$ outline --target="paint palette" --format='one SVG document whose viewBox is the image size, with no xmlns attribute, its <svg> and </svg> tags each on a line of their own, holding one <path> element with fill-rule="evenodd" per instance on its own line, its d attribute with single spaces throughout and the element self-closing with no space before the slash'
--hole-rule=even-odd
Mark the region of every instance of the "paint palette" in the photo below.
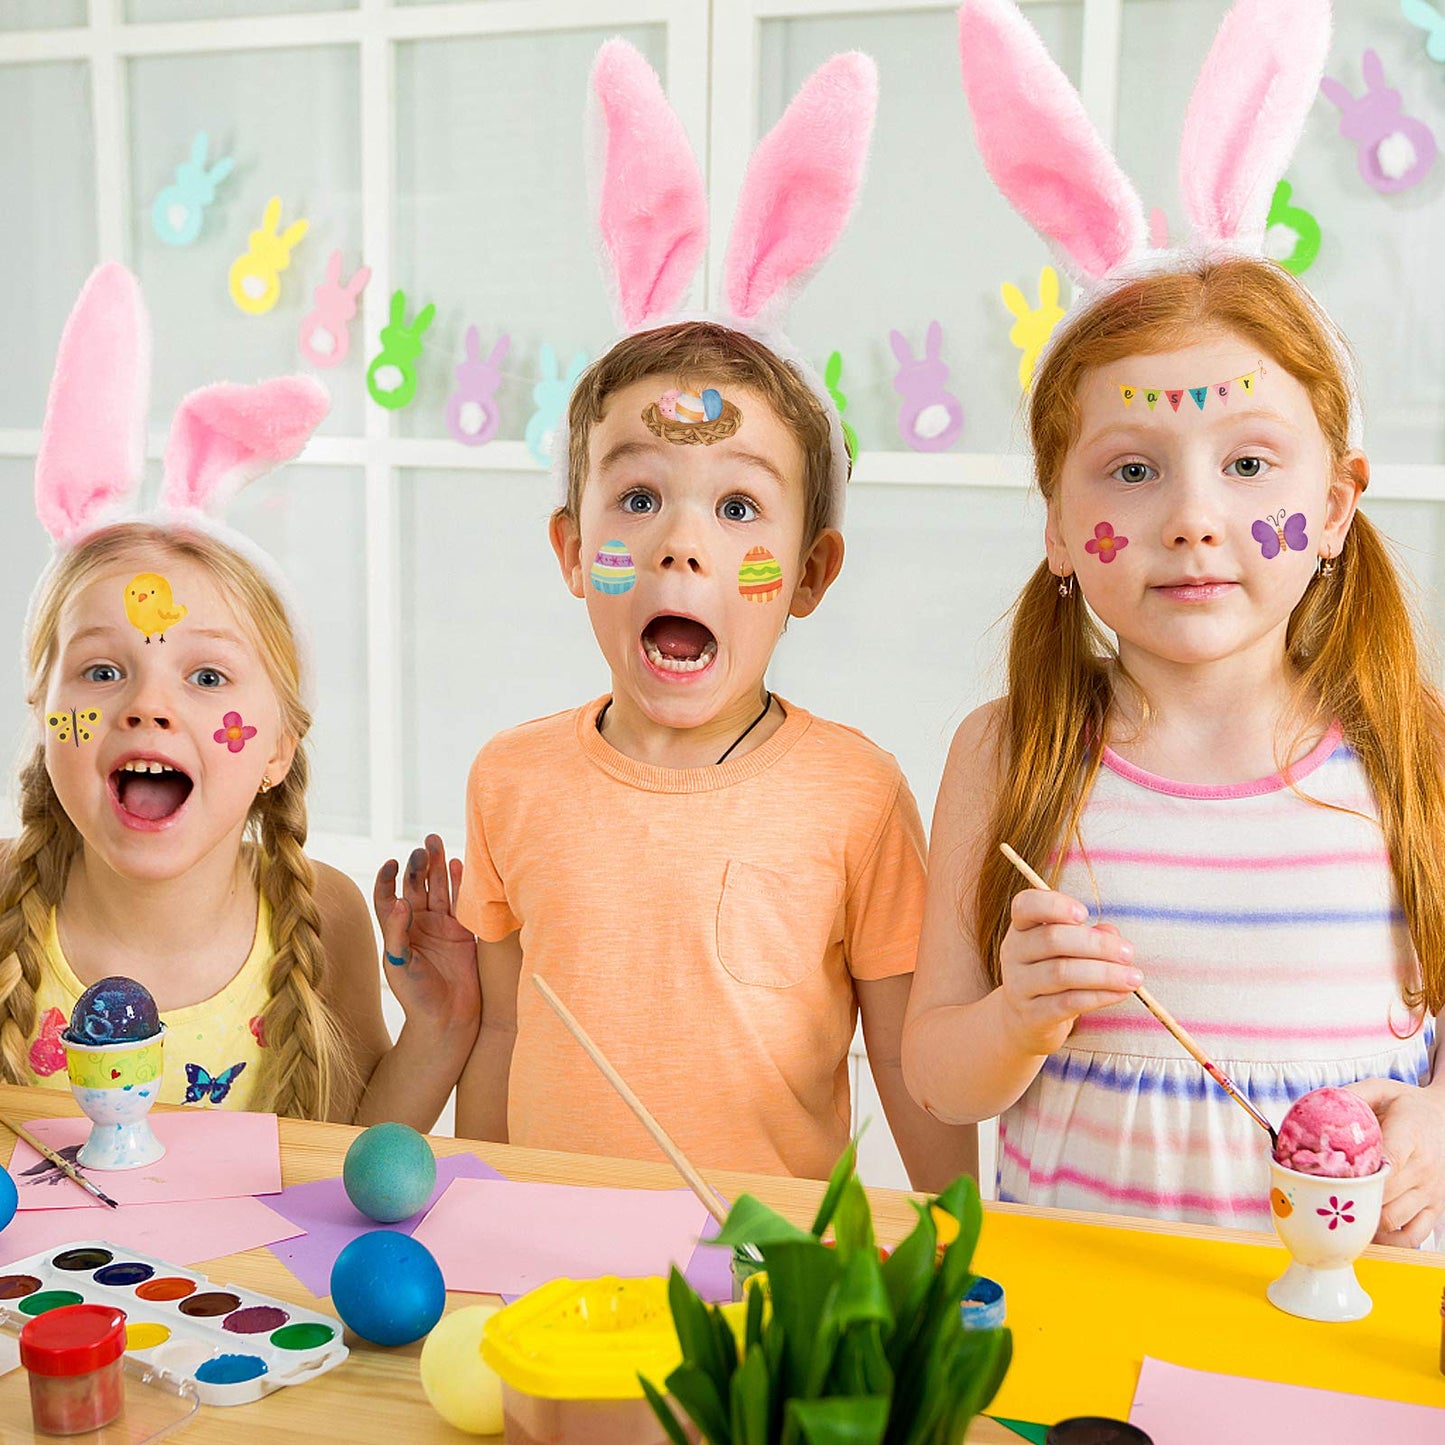
<svg viewBox="0 0 1445 1445">
<path fill-rule="evenodd" d="M 11 1263 L 0 1277 L 0 1318 L 19 1324 L 47 1310 L 75 1303 L 101 1303 L 124 1310 L 127 1318 L 127 1356 L 170 1381 L 191 1385 L 203 1403 L 222 1407 L 248 1403 L 281 1388 L 315 1379 L 348 1358 L 341 1322 L 335 1318 L 236 1287 L 217 1288 L 203 1275 L 104 1241 L 83 1241 Z"/>
</svg>

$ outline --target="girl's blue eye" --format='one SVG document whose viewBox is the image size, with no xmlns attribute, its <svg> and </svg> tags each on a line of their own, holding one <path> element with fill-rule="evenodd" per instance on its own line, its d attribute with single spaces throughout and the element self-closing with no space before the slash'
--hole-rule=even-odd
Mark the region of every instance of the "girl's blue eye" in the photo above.
<svg viewBox="0 0 1445 1445">
<path fill-rule="evenodd" d="M 632 514 L 645 515 L 655 511 L 656 507 L 655 498 L 648 492 L 633 492 L 626 495 L 622 502 L 623 510 Z"/>
<path fill-rule="evenodd" d="M 723 502 L 720 508 L 720 514 L 727 520 L 734 522 L 746 522 L 756 519 L 757 511 L 753 504 L 741 497 L 732 497 Z"/>
<path fill-rule="evenodd" d="M 196 669 L 186 680 L 204 689 L 212 689 L 224 686 L 227 680 L 224 674 L 212 667 L 203 667 Z"/>
<path fill-rule="evenodd" d="M 1127 485 L 1136 485 L 1158 477 L 1159 473 L 1146 463 L 1135 461 L 1122 464 L 1110 474 L 1113 478 Z"/>
<path fill-rule="evenodd" d="M 82 680 L 98 683 L 110 683 L 120 679 L 120 670 L 112 664 L 95 664 L 85 669 L 82 673 Z"/>
<path fill-rule="evenodd" d="M 1244 479 L 1256 479 L 1263 475 L 1270 467 L 1270 463 L 1259 457 L 1249 456 L 1238 458 L 1226 468 L 1226 473 L 1234 475 Z"/>
</svg>

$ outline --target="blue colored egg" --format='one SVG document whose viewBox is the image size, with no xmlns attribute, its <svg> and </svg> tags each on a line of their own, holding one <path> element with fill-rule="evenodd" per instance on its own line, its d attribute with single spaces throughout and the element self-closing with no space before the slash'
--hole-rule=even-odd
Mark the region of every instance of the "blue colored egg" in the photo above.
<svg viewBox="0 0 1445 1445">
<path fill-rule="evenodd" d="M 83 992 L 72 1010 L 69 1025 L 63 1037 L 75 1043 L 94 1045 L 128 1042 L 152 1037 L 160 1031 L 161 1024 L 153 997 L 143 985 L 127 977 L 111 976 L 94 983 Z"/>
<path fill-rule="evenodd" d="M 18 1206 L 18 1193 L 16 1185 L 12 1177 L 6 1169 L 0 1166 L 0 1229 L 6 1227 L 14 1217 Z"/>
<path fill-rule="evenodd" d="M 343 1322 L 359 1337 L 386 1348 L 410 1343 L 428 1334 L 440 1319 L 445 1306 L 445 1287 L 442 1274 L 432 1254 L 419 1242 L 394 1230 L 378 1229 L 355 1239 L 338 1254 L 329 1279 L 332 1303 Z"/>
<path fill-rule="evenodd" d="M 701 396 L 705 416 L 708 421 L 716 420 L 721 416 L 723 403 L 719 392 L 711 387 L 702 391 Z"/>
<path fill-rule="evenodd" d="M 436 1184 L 436 1160 L 425 1137 L 406 1124 L 391 1122 L 371 1126 L 358 1135 L 348 1150 L 343 1164 L 343 1184 L 349 1199 L 362 1214 L 381 1223 L 392 1223 L 409 1218 L 425 1206 Z"/>
</svg>

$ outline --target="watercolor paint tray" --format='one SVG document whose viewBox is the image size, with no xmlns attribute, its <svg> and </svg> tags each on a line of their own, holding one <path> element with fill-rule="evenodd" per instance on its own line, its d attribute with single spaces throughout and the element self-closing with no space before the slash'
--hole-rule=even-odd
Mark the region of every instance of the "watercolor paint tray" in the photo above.
<svg viewBox="0 0 1445 1445">
<path fill-rule="evenodd" d="M 167 1381 L 191 1386 L 205 1405 L 231 1406 L 252 1402 L 280 1388 L 308 1382 L 341 1364 L 349 1354 L 338 1319 L 236 1286 L 216 1287 L 205 1275 L 103 1240 L 73 1243 L 7 1264 L 0 1276 L 0 1318 L 18 1325 L 50 1308 L 80 1302 L 109 1304 L 127 1313 L 128 1357 Z"/>
</svg>

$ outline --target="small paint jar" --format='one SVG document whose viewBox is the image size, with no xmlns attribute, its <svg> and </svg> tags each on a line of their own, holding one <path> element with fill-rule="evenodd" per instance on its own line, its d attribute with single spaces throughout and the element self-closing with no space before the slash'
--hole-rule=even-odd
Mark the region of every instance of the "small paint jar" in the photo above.
<svg viewBox="0 0 1445 1445">
<path fill-rule="evenodd" d="M 95 1304 L 61 1306 L 31 1319 L 23 1328 L 19 1340 L 20 1358 L 28 1373 L 34 1427 L 37 1432 L 52 1435 L 72 1435 L 100 1429 L 119 1417 L 124 1404 L 125 1313 L 117 1308 Z"/>
<path fill-rule="evenodd" d="M 1123 1421 L 1102 1417 L 1071 1417 L 1050 1427 L 1045 1438 L 1045 1445 L 1152 1445 L 1151 1437 L 1138 1427 Z"/>
<path fill-rule="evenodd" d="M 982 1330 L 1002 1327 L 1006 1320 L 1006 1303 L 1003 1289 L 996 1281 L 979 1275 L 961 1301 L 963 1326 L 968 1330 Z"/>
</svg>

